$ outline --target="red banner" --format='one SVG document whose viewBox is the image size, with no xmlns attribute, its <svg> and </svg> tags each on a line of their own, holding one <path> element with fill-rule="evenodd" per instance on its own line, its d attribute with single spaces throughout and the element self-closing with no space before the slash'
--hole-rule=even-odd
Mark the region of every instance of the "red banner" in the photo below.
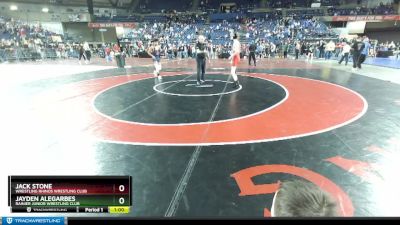
<svg viewBox="0 0 400 225">
<path fill-rule="evenodd" d="M 332 17 L 332 21 L 391 21 L 400 20 L 400 15 L 369 15 L 367 16 L 336 16 Z"/>
<path fill-rule="evenodd" d="M 104 28 L 117 27 L 134 28 L 136 27 L 136 23 L 128 22 L 122 22 L 120 23 L 117 22 L 113 23 L 90 23 L 88 24 L 89 28 Z"/>
</svg>

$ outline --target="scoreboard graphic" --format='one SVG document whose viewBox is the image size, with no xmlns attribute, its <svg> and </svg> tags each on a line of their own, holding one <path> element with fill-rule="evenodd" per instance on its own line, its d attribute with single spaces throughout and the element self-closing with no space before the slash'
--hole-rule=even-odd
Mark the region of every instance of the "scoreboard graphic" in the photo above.
<svg viewBox="0 0 400 225">
<path fill-rule="evenodd" d="M 132 181 L 130 176 L 8 176 L 9 193 L 8 198 L 8 205 L 11 209 L 11 213 L 111 213 L 124 214 L 129 213 L 132 202 Z"/>
</svg>

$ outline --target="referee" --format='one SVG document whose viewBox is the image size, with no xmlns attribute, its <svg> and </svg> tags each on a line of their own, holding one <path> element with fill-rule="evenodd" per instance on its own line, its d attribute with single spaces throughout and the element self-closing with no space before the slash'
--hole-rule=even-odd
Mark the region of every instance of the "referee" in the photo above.
<svg viewBox="0 0 400 225">
<path fill-rule="evenodd" d="M 200 85 L 204 83 L 205 81 L 205 77 L 204 79 L 205 74 L 206 62 L 206 58 L 210 59 L 209 58 L 209 55 L 205 41 L 205 37 L 202 35 L 201 34 L 198 38 L 198 43 L 197 41 L 195 49 L 196 51 L 197 71 L 197 85 Z"/>
<path fill-rule="evenodd" d="M 255 43 L 256 42 L 252 42 L 249 47 L 249 65 L 251 65 L 251 61 L 253 58 L 254 64 L 255 67 L 256 65 L 256 58 L 255 54 L 257 47 Z"/>
</svg>

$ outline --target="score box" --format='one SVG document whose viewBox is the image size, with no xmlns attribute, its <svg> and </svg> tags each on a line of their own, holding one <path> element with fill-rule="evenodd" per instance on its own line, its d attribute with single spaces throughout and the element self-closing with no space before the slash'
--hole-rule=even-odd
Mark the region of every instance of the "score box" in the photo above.
<svg viewBox="0 0 400 225">
<path fill-rule="evenodd" d="M 132 191 L 131 176 L 9 176 L 8 180 L 9 190 L 8 206 L 11 207 L 11 212 L 59 212 L 81 212 L 85 211 L 89 208 L 93 209 L 97 208 L 102 209 L 107 209 L 111 206 L 124 207 L 128 207 L 132 205 L 132 199 L 131 195 Z M 108 213 L 110 210 L 91 210 L 95 213 Z"/>
</svg>

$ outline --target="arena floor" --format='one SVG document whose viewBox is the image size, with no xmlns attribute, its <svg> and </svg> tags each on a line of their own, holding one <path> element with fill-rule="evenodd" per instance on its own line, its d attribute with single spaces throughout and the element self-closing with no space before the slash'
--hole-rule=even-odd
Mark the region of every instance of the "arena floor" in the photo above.
<svg viewBox="0 0 400 225">
<path fill-rule="evenodd" d="M 279 180 L 298 178 L 309 180 L 334 195 L 340 204 L 340 214 L 344 216 L 400 216 L 398 209 L 400 183 L 398 178 L 400 154 L 400 93 L 399 70 L 366 65 L 361 71 L 352 72 L 351 68 L 320 61 L 310 63 L 300 60 L 262 59 L 255 68 L 242 61 L 238 71 L 241 86 L 238 90 L 232 87 L 228 60 L 214 60 L 207 65 L 206 86 L 195 87 L 195 60 L 163 61 L 162 81 L 153 77 L 151 59 L 128 59 L 126 69 L 119 69 L 103 60 L 95 60 L 89 65 L 79 65 L 76 60 L 1 65 L 1 130 L 3 142 L 0 176 L 4 178 L 9 175 L 131 175 L 133 179 L 133 207 L 129 216 L 142 217 L 181 217 L 185 218 L 232 217 L 260 218 L 269 216 L 273 196 Z M 6 204 L 0 204 L 2 215 L 10 213 Z M 7 193 L 6 182 L 1 182 L 0 193 Z M 6 202 L 6 194 L 0 196 L 0 202 Z"/>
</svg>

